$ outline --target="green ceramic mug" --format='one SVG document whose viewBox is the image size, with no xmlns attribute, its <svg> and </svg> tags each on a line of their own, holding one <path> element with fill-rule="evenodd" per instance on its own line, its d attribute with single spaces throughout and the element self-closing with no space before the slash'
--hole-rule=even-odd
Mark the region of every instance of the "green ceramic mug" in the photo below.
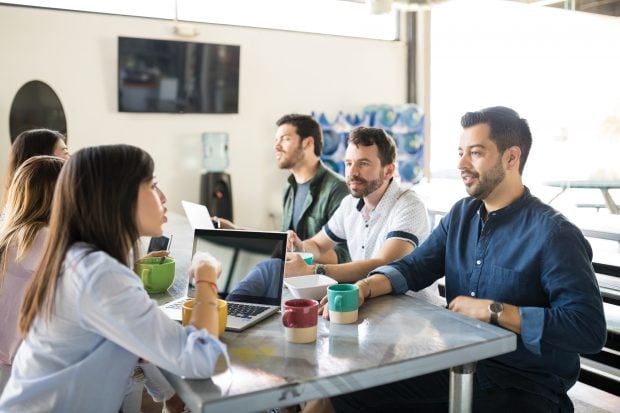
<svg viewBox="0 0 620 413">
<path fill-rule="evenodd" d="M 163 293 L 171 286 L 174 281 L 175 275 L 175 260 L 169 257 L 165 257 L 164 262 L 161 262 L 162 258 L 144 258 L 136 262 L 135 267 L 135 272 L 140 276 L 145 288 L 148 293 Z"/>
<path fill-rule="evenodd" d="M 329 308 L 329 317 L 331 322 L 342 324 L 347 324 L 356 322 L 358 317 L 358 311 L 359 297 L 358 299 L 359 290 L 358 286 L 354 284 L 337 284 L 327 287 L 327 293 Z"/>
</svg>

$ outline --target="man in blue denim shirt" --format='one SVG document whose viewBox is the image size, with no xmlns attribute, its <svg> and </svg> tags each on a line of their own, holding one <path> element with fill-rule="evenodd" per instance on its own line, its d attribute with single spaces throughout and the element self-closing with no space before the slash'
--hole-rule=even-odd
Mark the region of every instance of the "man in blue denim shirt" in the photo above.
<svg viewBox="0 0 620 413">
<path fill-rule="evenodd" d="M 518 335 L 517 348 L 514 352 L 478 362 L 476 370 L 473 399 L 473 411 L 534 412 L 572 411 L 572 405 L 565 392 L 576 382 L 579 372 L 579 353 L 596 353 L 602 348 L 607 335 L 601 297 L 591 263 L 592 250 L 580 231 L 562 215 L 530 194 L 522 182 L 521 176 L 532 142 L 529 126 L 515 111 L 504 107 L 494 107 L 465 114 L 460 121 L 464 129 L 460 140 L 458 169 L 470 197 L 457 202 L 425 242 L 403 259 L 376 269 L 364 280 L 359 282 L 361 303 L 370 297 L 423 289 L 441 276 L 446 275 L 446 298 L 451 310 L 485 322 L 491 322 Z M 331 399 L 335 411 L 448 411 L 448 371 L 443 371 Z"/>
</svg>

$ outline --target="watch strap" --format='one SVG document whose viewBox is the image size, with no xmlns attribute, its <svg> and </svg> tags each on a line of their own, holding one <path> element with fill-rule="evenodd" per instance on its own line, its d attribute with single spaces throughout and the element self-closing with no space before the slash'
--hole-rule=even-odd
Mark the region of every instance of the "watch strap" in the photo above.
<svg viewBox="0 0 620 413">
<path fill-rule="evenodd" d="M 494 312 L 491 312 L 490 315 L 490 323 L 496 326 L 499 326 L 498 317 L 498 313 Z"/>
<path fill-rule="evenodd" d="M 502 303 L 500 302 L 494 301 L 489 305 L 490 319 L 490 323 L 494 325 L 499 326 L 499 317 L 503 311 L 504 308 Z"/>
<path fill-rule="evenodd" d="M 321 264 L 316 264 L 315 267 L 315 273 L 318 274 L 323 275 L 327 275 L 325 265 Z"/>
</svg>

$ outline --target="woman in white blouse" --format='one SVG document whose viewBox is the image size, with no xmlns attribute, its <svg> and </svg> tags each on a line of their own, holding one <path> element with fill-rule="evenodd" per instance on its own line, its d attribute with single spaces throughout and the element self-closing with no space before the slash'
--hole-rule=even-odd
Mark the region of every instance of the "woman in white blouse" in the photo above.
<svg viewBox="0 0 620 413">
<path fill-rule="evenodd" d="M 154 165 L 151 157 L 141 149 L 128 145 L 108 145 L 81 149 L 67 162 L 58 181 L 53 203 L 48 235 L 41 262 L 26 292 L 18 325 L 26 336 L 15 357 L 11 376 L 0 399 L 0 411 L 85 411 L 118 412 L 127 386 L 128 378 L 138 359 L 142 358 L 170 372 L 190 378 L 206 378 L 212 375 L 217 359 L 227 351 L 218 339 L 217 290 L 216 282 L 221 270 L 219 263 L 210 257 L 195 256 L 190 270 L 195 279 L 197 302 L 189 325 L 184 327 L 169 319 L 147 295 L 140 280 L 129 267 L 131 251 L 137 251 L 135 244 L 140 236 L 160 236 L 166 218 L 165 197 L 157 187 L 153 173 Z"/>
</svg>

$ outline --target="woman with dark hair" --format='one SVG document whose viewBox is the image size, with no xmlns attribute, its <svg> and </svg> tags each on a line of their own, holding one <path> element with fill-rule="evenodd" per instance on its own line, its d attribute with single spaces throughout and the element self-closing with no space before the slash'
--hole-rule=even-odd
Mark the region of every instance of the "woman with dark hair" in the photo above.
<svg viewBox="0 0 620 413">
<path fill-rule="evenodd" d="M 217 279 L 222 267 L 211 256 L 195 255 L 190 270 L 195 280 L 197 301 L 189 325 L 184 327 L 168 318 L 148 296 L 140 280 L 129 267 L 131 251 L 137 252 L 136 243 L 140 236 L 160 236 L 166 219 L 165 196 L 158 188 L 153 173 L 154 165 L 150 156 L 141 149 L 127 145 L 108 145 L 81 149 L 67 162 L 59 179 L 54 197 L 48 235 L 42 259 L 26 292 L 20 312 L 19 327 L 25 337 L 14 359 L 11 376 L 0 399 L 0 411 L 90 411 L 119 412 L 128 384 L 128 378 L 140 357 L 175 374 L 191 378 L 207 378 L 212 375 L 216 361 L 222 354 L 227 357 L 225 345 L 218 340 Z"/>
<path fill-rule="evenodd" d="M 9 376 L 13 357 L 21 340 L 17 327 L 20 303 L 27 284 L 35 270 L 42 253 L 43 245 L 48 233 L 47 228 L 55 185 L 64 162 L 62 159 L 49 156 L 35 156 L 25 161 L 15 174 L 14 182 L 9 191 L 6 209 L 7 214 L 0 231 L 0 332 L 0 394 Z"/>
<path fill-rule="evenodd" d="M 18 167 L 25 161 L 33 156 L 40 155 L 46 155 L 55 156 L 66 160 L 70 157 L 66 143 L 66 137 L 58 131 L 47 129 L 32 129 L 20 133 L 15 139 L 11 147 L 7 169 L 2 199 L 0 202 L 0 209 L 2 209 L 6 203 L 7 194 L 14 175 Z"/>
</svg>

